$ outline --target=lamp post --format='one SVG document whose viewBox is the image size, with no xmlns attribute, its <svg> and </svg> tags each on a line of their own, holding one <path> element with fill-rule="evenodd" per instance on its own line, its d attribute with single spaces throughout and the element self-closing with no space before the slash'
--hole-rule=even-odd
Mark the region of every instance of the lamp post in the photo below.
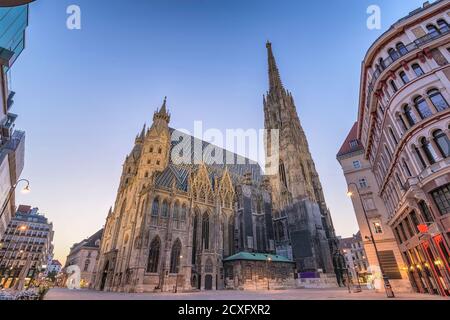
<svg viewBox="0 0 450 320">
<path fill-rule="evenodd" d="M 270 268 L 270 264 L 271 260 L 272 260 L 270 256 L 268 256 L 266 260 L 267 277 L 267 290 L 270 290 L 270 273 L 269 275 Z"/>
<path fill-rule="evenodd" d="M 0 219 L 2 218 L 7 207 L 9 202 L 10 202 L 11 198 L 15 191 L 15 190 L 20 182 L 26 182 L 26 185 L 22 191 L 22 193 L 28 193 L 31 191 L 30 188 L 30 184 L 29 180 L 25 179 L 20 179 L 13 185 L 9 193 L 8 197 L 3 206 L 0 215 Z"/>
<path fill-rule="evenodd" d="M 395 298 L 395 295 L 390 284 L 388 277 L 385 275 L 383 267 L 382 267 L 380 258 L 378 250 L 369 221 L 365 207 L 360 194 L 359 189 L 356 183 L 350 183 L 349 185 L 348 183 L 349 190 L 347 194 L 350 197 L 354 196 L 352 191 L 350 191 L 350 186 L 354 186 L 356 190 L 359 200 L 361 204 L 364 215 L 365 220 L 369 231 L 370 237 L 365 237 L 367 238 L 371 241 L 374 247 L 375 252 L 382 276 L 386 295 L 389 298 Z"/>
</svg>

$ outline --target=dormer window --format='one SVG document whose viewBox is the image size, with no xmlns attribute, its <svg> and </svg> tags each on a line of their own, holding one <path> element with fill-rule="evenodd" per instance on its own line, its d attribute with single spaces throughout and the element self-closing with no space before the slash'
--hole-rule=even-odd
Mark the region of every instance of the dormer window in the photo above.
<svg viewBox="0 0 450 320">
<path fill-rule="evenodd" d="M 160 147 L 158 150 L 159 155 L 160 154 L 162 153 L 162 149 Z"/>
<path fill-rule="evenodd" d="M 353 149 L 354 148 L 358 147 L 359 143 L 358 145 L 358 140 L 351 140 L 349 143 L 351 148 Z"/>
<path fill-rule="evenodd" d="M 152 153 L 154 149 L 152 148 L 154 147 L 150 147 L 149 152 Z"/>
<path fill-rule="evenodd" d="M 155 163 L 158 165 L 160 165 L 160 161 L 159 160 Z"/>
</svg>

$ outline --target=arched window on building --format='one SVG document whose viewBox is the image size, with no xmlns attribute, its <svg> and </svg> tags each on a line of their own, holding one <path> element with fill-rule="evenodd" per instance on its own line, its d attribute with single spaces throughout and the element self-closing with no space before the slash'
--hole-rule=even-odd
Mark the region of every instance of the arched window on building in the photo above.
<svg viewBox="0 0 450 320">
<path fill-rule="evenodd" d="M 403 56 L 404 55 L 408 53 L 408 51 L 404 44 L 402 42 L 398 42 L 400 43 L 397 43 L 396 47 L 398 52 L 399 52 L 399 54 Z"/>
<path fill-rule="evenodd" d="M 164 218 L 168 218 L 169 216 L 169 205 L 167 201 L 168 200 L 164 200 L 162 204 L 161 213 L 161 217 Z"/>
<path fill-rule="evenodd" d="M 438 35 L 440 32 L 436 26 L 432 24 L 430 24 L 426 26 L 427 31 L 428 29 L 428 34 L 433 36 L 433 37 Z"/>
<path fill-rule="evenodd" d="M 449 26 L 447 22 L 443 19 L 441 19 L 437 21 L 437 24 L 441 32 L 444 33 L 448 31 L 449 31 Z"/>
<path fill-rule="evenodd" d="M 430 99 L 437 110 L 439 112 L 449 108 L 449 106 L 447 102 L 439 91 L 440 90 L 434 89 L 433 89 L 427 92 Z"/>
<path fill-rule="evenodd" d="M 403 108 L 404 113 L 410 127 L 414 126 L 417 122 L 417 120 L 413 112 L 411 107 L 409 105 L 405 105 Z"/>
<path fill-rule="evenodd" d="M 156 273 L 158 270 L 161 243 L 160 239 L 157 235 L 152 241 L 150 245 L 148 260 L 147 268 L 147 272 L 152 273 Z"/>
<path fill-rule="evenodd" d="M 426 156 L 428 161 L 430 164 L 434 164 L 436 161 L 437 156 L 429 141 L 424 137 L 420 139 L 421 146 Z"/>
<path fill-rule="evenodd" d="M 209 248 L 209 215 L 206 211 L 203 215 L 202 220 L 202 248 L 206 250 L 210 249 Z"/>
<path fill-rule="evenodd" d="M 178 273 L 180 272 L 179 265 L 180 267 L 181 251 L 181 242 L 178 238 L 173 245 L 172 248 L 170 262 L 170 273 Z"/>
<path fill-rule="evenodd" d="M 152 209 L 152 216 L 157 217 L 159 216 L 159 200 L 160 199 L 156 198 L 153 200 Z"/>
<path fill-rule="evenodd" d="M 414 104 L 417 111 L 423 120 L 433 115 L 426 101 L 422 96 L 419 96 L 414 99 Z"/>
<path fill-rule="evenodd" d="M 423 75 L 424 75 L 424 71 L 423 70 L 420 66 L 420 65 L 416 63 L 412 65 L 412 68 L 417 77 L 419 77 Z"/>
<path fill-rule="evenodd" d="M 398 90 L 398 88 L 394 80 L 390 80 L 390 84 L 393 91 L 395 94 Z"/>
<path fill-rule="evenodd" d="M 439 150 L 439 151 L 443 158 L 446 158 L 450 156 L 450 141 L 445 133 L 441 130 L 437 130 L 433 133 L 433 137 L 436 144 Z"/>
<path fill-rule="evenodd" d="M 420 152 L 417 146 L 413 145 L 415 146 L 412 147 L 413 149 L 414 154 L 418 161 L 419 165 L 422 168 L 420 169 L 424 169 L 428 166 L 427 165 Z"/>
<path fill-rule="evenodd" d="M 388 51 L 388 53 L 390 57 L 392 60 L 393 61 L 397 60 L 400 56 L 397 51 L 393 48 L 390 48 Z"/>
<path fill-rule="evenodd" d="M 405 85 L 410 81 L 408 77 L 404 71 L 401 71 L 399 74 L 400 77 L 402 81 Z"/>
</svg>

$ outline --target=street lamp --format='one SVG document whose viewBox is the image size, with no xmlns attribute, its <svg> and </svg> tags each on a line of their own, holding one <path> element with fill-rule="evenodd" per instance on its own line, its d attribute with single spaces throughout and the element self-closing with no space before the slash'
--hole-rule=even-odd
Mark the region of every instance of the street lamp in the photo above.
<svg viewBox="0 0 450 320">
<path fill-rule="evenodd" d="M 270 261 L 271 263 L 272 259 L 269 255 L 266 260 L 267 277 L 267 290 L 270 290 L 270 275 L 269 273 L 270 269 L 269 265 L 270 267 Z"/>
<path fill-rule="evenodd" d="M 0 214 L 0 219 L 2 218 L 10 200 L 15 190 L 20 182 L 26 182 L 26 186 L 22 189 L 22 193 L 25 194 L 31 192 L 29 180 L 25 179 L 20 179 L 13 185 L 11 189 L 7 199 L 4 204 L 2 208 L 2 210 Z"/>
<path fill-rule="evenodd" d="M 388 277 L 385 275 L 384 270 L 381 264 L 381 261 L 377 247 L 369 221 L 365 207 L 360 194 L 359 189 L 356 183 L 350 183 L 349 185 L 348 183 L 349 190 L 347 193 L 348 196 L 351 197 L 355 194 L 350 190 L 350 186 L 354 186 L 356 190 L 358 197 L 362 207 L 367 226 L 369 230 L 370 237 L 365 237 L 368 239 L 372 242 L 376 255 L 384 283 L 385 293 L 386 291 L 386 296 L 389 298 L 395 298 L 395 295 L 390 284 Z"/>
</svg>

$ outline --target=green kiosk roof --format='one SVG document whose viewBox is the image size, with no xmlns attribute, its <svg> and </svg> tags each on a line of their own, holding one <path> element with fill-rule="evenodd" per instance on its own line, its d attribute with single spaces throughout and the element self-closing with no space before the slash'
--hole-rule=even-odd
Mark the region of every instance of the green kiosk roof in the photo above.
<svg viewBox="0 0 450 320">
<path fill-rule="evenodd" d="M 294 263 L 293 261 L 288 259 L 288 258 L 278 255 L 267 254 L 259 253 L 240 252 L 227 258 L 223 260 L 224 262 L 241 260 L 260 261 L 267 261 L 270 259 L 271 262 L 279 262 L 290 263 Z"/>
</svg>

